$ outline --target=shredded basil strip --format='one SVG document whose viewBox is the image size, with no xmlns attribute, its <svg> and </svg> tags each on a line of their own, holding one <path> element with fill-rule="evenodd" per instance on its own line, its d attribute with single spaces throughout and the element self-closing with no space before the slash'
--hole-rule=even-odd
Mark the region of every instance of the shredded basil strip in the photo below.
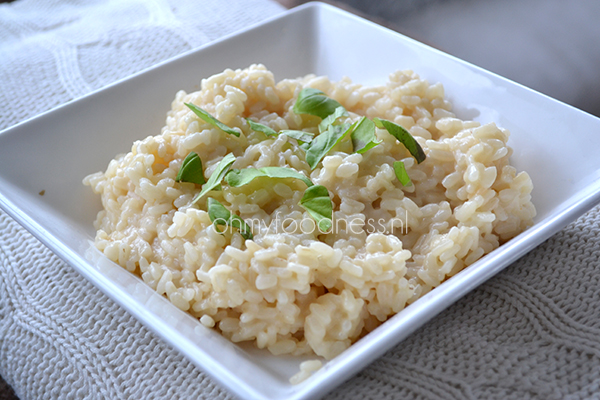
<svg viewBox="0 0 600 400">
<path fill-rule="evenodd" d="M 373 121 L 378 128 L 386 129 L 389 133 L 400 141 L 408 150 L 411 154 L 417 161 L 419 164 L 425 160 L 426 156 L 423 150 L 419 144 L 411 134 L 405 129 L 401 126 L 390 121 L 378 118 L 374 118 Z"/>
<path fill-rule="evenodd" d="M 294 114 L 309 114 L 317 116 L 324 119 L 335 112 L 336 108 L 341 107 L 339 102 L 326 96 L 325 93 L 319 90 L 311 88 L 304 88 L 300 93 L 293 107 Z"/>
<path fill-rule="evenodd" d="M 281 130 L 279 133 L 271 128 L 265 125 L 255 122 L 248 118 L 245 120 L 247 120 L 252 130 L 264 133 L 268 136 L 278 136 L 279 134 L 283 134 L 304 143 L 311 142 L 314 136 L 312 133 L 298 130 Z"/>
<path fill-rule="evenodd" d="M 406 170 L 404 163 L 401 161 L 395 161 L 393 164 L 394 171 L 397 178 L 401 183 L 404 186 L 411 186 L 412 182 Z"/>
<path fill-rule="evenodd" d="M 315 169 L 317 165 L 328 152 L 338 143 L 339 143 L 350 130 L 350 124 L 342 124 L 340 125 L 330 125 L 327 130 L 319 135 L 311 142 L 309 147 L 306 150 L 306 162 L 310 165 L 311 170 Z"/>
<path fill-rule="evenodd" d="M 208 180 L 203 186 L 201 191 L 194 199 L 191 203 L 195 203 L 207 193 L 220 187 L 220 184 L 224 177 L 235 160 L 235 156 L 233 154 L 229 153 L 220 161 L 217 167 Z"/>
<path fill-rule="evenodd" d="M 247 240 L 249 239 L 253 239 L 253 235 L 250 228 L 242 218 L 235 214 L 233 214 L 218 201 L 211 197 L 208 197 L 208 215 L 218 232 L 218 225 L 230 226 L 238 229 L 243 238 Z"/>
<path fill-rule="evenodd" d="M 225 177 L 225 182 L 232 187 L 239 187 L 247 184 L 258 177 L 281 178 L 290 178 L 302 180 L 308 187 L 313 186 L 311 180 L 301 173 L 291 168 L 279 167 L 264 167 L 259 169 L 253 168 L 247 168 L 240 170 L 231 170 Z"/>
<path fill-rule="evenodd" d="M 227 133 L 239 137 L 240 133 L 224 124 L 215 118 L 207 112 L 201 108 L 194 105 L 190 103 L 183 103 L 199 117 L 206 122 L 212 125 L 217 128 L 218 128 Z"/>
<path fill-rule="evenodd" d="M 337 119 L 343 116 L 348 116 L 348 112 L 346 110 L 343 106 L 340 106 L 335 109 L 334 113 L 333 113 L 329 115 L 324 119 L 322 121 L 319 125 L 319 132 L 323 132 L 327 130 L 330 126 L 334 124 Z"/>
<path fill-rule="evenodd" d="M 381 143 L 381 142 L 377 140 L 375 133 L 375 123 L 366 117 L 362 117 L 360 120 L 355 123 L 351 134 L 351 138 L 353 146 L 355 152 L 361 154 Z"/>
<path fill-rule="evenodd" d="M 308 151 L 308 150 L 310 146 L 310 142 L 308 143 L 303 143 L 298 146 L 305 152 Z"/>
<path fill-rule="evenodd" d="M 203 185 L 206 181 L 203 174 L 202 162 L 200 158 L 196 152 L 190 152 L 184 160 L 176 177 L 176 182 L 188 182 Z"/>
<path fill-rule="evenodd" d="M 305 190 L 302 198 L 299 203 L 309 214 L 316 221 L 320 231 L 324 233 L 330 231 L 332 227 L 333 207 L 327 188 L 321 185 L 313 185 Z"/>
<path fill-rule="evenodd" d="M 290 137 L 299 141 L 300 142 L 305 143 L 309 143 L 313 140 L 314 136 L 312 133 L 303 131 L 295 130 L 283 130 L 279 133 Z"/>
<path fill-rule="evenodd" d="M 271 128 L 265 125 L 258 123 L 254 121 L 249 118 L 245 118 L 249 124 L 251 129 L 255 131 L 264 133 L 268 136 L 278 136 L 277 132 Z"/>
</svg>

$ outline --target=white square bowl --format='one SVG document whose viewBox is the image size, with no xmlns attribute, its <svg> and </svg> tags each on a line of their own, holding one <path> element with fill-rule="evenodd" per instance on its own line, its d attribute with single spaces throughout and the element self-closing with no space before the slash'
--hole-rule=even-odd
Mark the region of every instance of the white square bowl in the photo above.
<svg viewBox="0 0 600 400">
<path fill-rule="evenodd" d="M 240 33 L 232 35 L 152 68 L 6 130 L 0 133 L 0 206 L 75 269 L 199 367 L 234 393 L 244 398 L 265 399 L 303 399 L 320 397 L 391 348 L 455 301 L 572 221 L 600 200 L 600 159 L 595 152 L 600 146 L 600 119 L 559 102 L 355 16 L 324 4 L 310 3 Z M 228 68 L 243 68 L 253 63 L 262 63 L 274 72 L 277 80 L 313 73 L 337 80 L 345 75 L 362 84 L 384 83 L 389 73 L 399 69 L 412 69 L 431 82 L 441 82 L 459 117 L 484 122 L 493 121 L 512 132 L 509 143 L 515 150 L 511 160 L 516 167 L 529 173 L 534 184 L 533 200 L 538 212 L 534 226 L 452 278 L 405 309 L 300 384 L 293 386 L 287 381 L 297 370 L 302 358 L 276 357 L 247 345 L 235 345 L 178 309 L 135 277 L 94 250 L 92 222 L 100 208 L 100 199 L 81 183 L 83 176 L 104 169 L 116 154 L 129 151 L 134 140 L 159 134 L 172 100 L 179 89 L 197 91 L 201 79 Z"/>
</svg>

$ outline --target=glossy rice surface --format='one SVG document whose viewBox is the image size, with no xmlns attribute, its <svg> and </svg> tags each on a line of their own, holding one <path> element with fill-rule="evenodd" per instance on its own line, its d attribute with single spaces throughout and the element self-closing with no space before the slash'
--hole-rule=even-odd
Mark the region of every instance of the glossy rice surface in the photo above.
<svg viewBox="0 0 600 400">
<path fill-rule="evenodd" d="M 312 75 L 279 81 L 261 64 L 241 70 L 229 70 L 202 80 L 200 90 L 193 93 L 177 92 L 161 132 L 142 132 L 129 153 L 117 156 L 104 171 L 86 177 L 83 182 L 101 195 L 103 206 L 95 222 L 96 245 L 106 256 L 133 273 L 181 309 L 199 318 L 200 323 L 218 329 L 234 342 L 249 341 L 276 354 L 315 354 L 330 360 L 381 323 L 447 279 L 532 225 L 535 209 L 531 201 L 532 182 L 526 172 L 518 172 L 509 162 L 508 131 L 495 125 L 461 120 L 456 117 L 440 83 L 430 83 L 411 71 L 395 71 L 384 86 L 366 87 L 345 78 L 338 82 Z M 427 159 L 419 164 L 399 141 L 382 128 L 375 132 L 381 143 L 363 154 L 355 153 L 349 136 L 336 145 L 313 171 L 297 141 L 285 135 L 270 137 L 250 129 L 246 117 L 277 130 L 292 129 L 318 134 L 319 117 L 295 114 L 292 109 L 300 90 L 307 87 L 319 89 L 342 104 L 350 112 L 343 122 L 355 122 L 362 116 L 391 120 L 407 129 L 423 147 Z M 323 234 L 299 202 L 307 186 L 302 180 L 259 178 L 237 189 L 225 184 L 196 203 L 192 203 L 202 186 L 175 180 L 183 160 L 192 150 L 200 156 L 208 179 L 221 159 L 231 152 L 236 158 L 232 168 L 240 169 L 273 166 L 292 168 L 327 188 L 333 202 L 333 231 Z M 206 197 L 213 197 L 252 226 L 253 240 L 244 240 L 236 229 L 215 230 L 206 210 Z M 183 103 L 193 103 L 241 133 L 237 138 L 201 120 Z M 392 163 L 402 160 L 413 184 L 404 187 L 396 177 Z"/>
</svg>

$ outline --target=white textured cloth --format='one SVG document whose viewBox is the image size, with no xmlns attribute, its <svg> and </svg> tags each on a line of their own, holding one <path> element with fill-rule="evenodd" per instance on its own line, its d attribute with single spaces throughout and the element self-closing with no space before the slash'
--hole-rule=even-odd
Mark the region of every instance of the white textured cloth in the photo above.
<svg viewBox="0 0 600 400">
<path fill-rule="evenodd" d="M 549 399 L 600 398 L 600 211 L 596 208 L 453 306 L 332 393 L 327 398 L 418 399 L 530 398 Z M 0 211 L 0 373 L 21 399 L 65 398 L 181 398 L 226 399 L 230 395 L 70 268 L 4 213 Z M 0 130 L 148 66 L 282 11 L 281 7 L 268 0 L 154 0 L 77 1 L 21 0 L 0 8 Z"/>
</svg>

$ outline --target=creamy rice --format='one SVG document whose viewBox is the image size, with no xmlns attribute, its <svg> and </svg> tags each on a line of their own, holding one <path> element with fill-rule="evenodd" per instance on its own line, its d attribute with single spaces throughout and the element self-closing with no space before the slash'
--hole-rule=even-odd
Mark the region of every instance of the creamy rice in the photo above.
<svg viewBox="0 0 600 400">
<path fill-rule="evenodd" d="M 529 176 L 509 165 L 508 131 L 495 125 L 459 120 L 452 112 L 441 83 L 430 84 L 411 71 L 394 72 L 385 86 L 366 87 L 345 78 L 338 82 L 314 75 L 275 82 L 273 74 L 260 64 L 241 70 L 228 70 L 203 80 L 201 90 L 193 93 L 178 92 L 161 133 L 133 143 L 131 151 L 112 160 L 106 171 L 87 176 L 83 182 L 101 195 L 104 208 L 97 216 L 95 245 L 110 259 L 137 275 L 176 306 L 198 318 L 206 327 L 215 327 L 234 342 L 249 341 L 276 354 L 314 354 L 331 359 L 413 301 L 531 225 L 536 212 L 530 197 L 532 186 Z M 292 108 L 301 89 L 307 87 L 321 90 L 349 110 L 348 123 L 363 116 L 384 118 L 405 127 L 417 140 L 428 157 L 419 165 L 404 146 L 385 130 L 377 129 L 376 135 L 382 143 L 363 154 L 354 153 L 350 140 L 343 140 L 311 171 L 296 140 L 284 135 L 272 137 L 250 130 L 246 117 L 277 130 L 290 129 L 318 133 L 319 117 L 295 114 Z M 251 225 L 254 240 L 244 240 L 236 229 L 228 229 L 222 234 L 215 230 L 206 211 L 206 199 L 191 205 L 201 186 L 175 180 L 184 158 L 193 150 L 204 163 L 204 175 L 209 178 L 219 162 L 228 152 L 237 156 L 233 168 L 291 167 L 328 189 L 334 203 L 334 230 L 326 235 L 311 227 L 312 219 L 299 203 L 306 185 L 300 180 L 259 178 L 237 189 L 223 183 L 222 190 L 209 194 Z M 194 103 L 242 134 L 238 138 L 207 124 L 184 105 Z M 404 187 L 396 178 L 392 163 L 401 159 L 414 185 Z M 314 369 L 311 363 L 304 372 L 305 376 Z"/>
</svg>

